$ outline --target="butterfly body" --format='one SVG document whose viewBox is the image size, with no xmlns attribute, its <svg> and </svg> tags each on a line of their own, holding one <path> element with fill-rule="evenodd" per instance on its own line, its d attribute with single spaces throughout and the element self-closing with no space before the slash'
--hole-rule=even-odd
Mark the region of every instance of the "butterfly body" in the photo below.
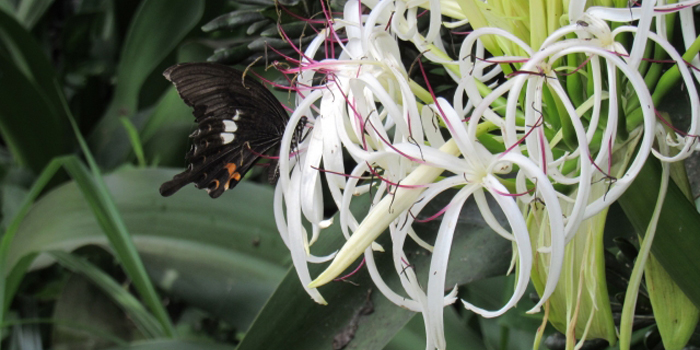
<svg viewBox="0 0 700 350">
<path fill-rule="evenodd" d="M 286 112 L 278 100 L 261 84 L 237 70 L 227 66 L 211 63 L 184 63 L 169 68 L 162 74 L 174 84 L 183 101 L 194 109 L 193 114 L 199 127 L 190 135 L 192 146 L 186 156 L 188 166 L 186 170 L 161 186 L 160 191 L 163 196 L 170 196 L 189 183 L 194 183 L 197 188 L 205 189 L 213 199 L 229 189 L 234 188 L 249 169 L 260 159 L 262 155 L 278 148 L 289 119 Z"/>
</svg>

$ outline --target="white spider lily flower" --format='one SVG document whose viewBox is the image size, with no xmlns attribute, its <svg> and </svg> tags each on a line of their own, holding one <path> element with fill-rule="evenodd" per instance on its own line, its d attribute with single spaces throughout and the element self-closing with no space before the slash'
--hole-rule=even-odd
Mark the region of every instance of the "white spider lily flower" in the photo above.
<svg viewBox="0 0 700 350">
<path fill-rule="evenodd" d="M 558 14 L 533 25 L 525 36 L 526 22 L 521 19 L 499 20 L 494 13 L 485 15 L 461 44 L 457 59 L 446 55 L 440 35 L 442 14 L 463 23 L 469 15 L 463 9 L 489 9 L 494 2 L 412 1 L 349 0 L 340 19 L 331 20 L 300 56 L 299 68 L 287 70 L 298 74 L 296 107 L 281 143 L 280 180 L 275 193 L 275 218 L 303 286 L 316 302 L 324 302 L 316 288 L 333 280 L 363 254 L 371 278 L 383 295 L 399 306 L 424 314 L 428 349 L 444 349 L 443 308 L 457 301 L 457 287 L 444 285 L 457 220 L 466 200 L 473 197 L 486 223 L 499 235 L 514 243 L 518 277 L 513 295 L 500 310 L 485 310 L 462 299 L 464 307 L 486 317 L 499 317 L 522 298 L 536 260 L 541 299 L 531 311 L 536 313 L 555 291 L 565 260 L 565 244 L 576 239 L 569 250 L 588 249 L 593 225 L 604 222 L 606 209 L 624 193 L 636 177 L 650 153 L 667 162 L 683 159 L 698 148 L 700 102 L 692 73 L 685 63 L 697 57 L 683 57 L 669 44 L 663 29 L 664 11 L 679 11 L 688 23 L 687 9 L 698 1 L 661 6 L 652 1 L 630 9 L 587 8 L 580 1 L 569 2 L 568 25 L 562 25 Z M 654 42 L 677 64 L 678 75 L 687 88 L 692 122 L 688 132 L 657 136 L 656 102 L 643 76 L 644 48 Z M 411 79 L 402 62 L 400 44 L 413 44 L 423 59 L 442 66 L 457 86 L 451 103 L 434 95 L 427 75 L 423 77 L 431 96 Z M 414 219 L 432 199 L 451 188 L 459 188 L 450 202 L 439 214 L 444 215 L 433 246 L 419 239 L 413 230 Z M 323 202 L 333 202 L 339 210 L 339 224 L 347 242 L 335 255 L 314 256 L 311 247 L 329 222 L 323 218 Z M 389 228 L 392 259 L 403 290 L 392 290 L 382 278 L 375 263 L 376 238 Z M 403 247 L 409 237 L 432 253 L 427 286 L 420 286 Z M 355 195 L 369 192 L 372 188 L 372 207 L 364 216 L 349 211 Z M 478 140 L 485 129 L 506 151 L 488 149 Z M 486 200 L 488 193 L 493 199 L 507 219 L 506 228 L 499 223 Z M 329 268 L 313 280 L 306 265 L 331 261 Z M 419 32 L 417 25 L 421 5 L 429 8 L 428 29 Z M 631 139 L 638 143 L 637 153 L 625 152 L 623 160 L 612 159 L 613 153 L 628 146 Z M 585 83 L 564 85 L 558 78 L 569 70 Z M 628 51 L 619 41 L 622 33 L 636 33 Z M 621 25 L 612 30 L 608 21 L 625 21 L 638 20 L 638 26 Z M 653 150 L 654 140 L 676 148 L 674 152 Z M 300 138 L 297 124 L 304 118 L 308 119 L 307 135 Z M 379 185 L 359 183 L 368 174 L 380 178 Z M 536 216 L 538 232 L 528 232 L 528 220 Z M 336 53 L 323 44 L 331 38 L 340 49 Z M 321 182 L 325 178 L 331 198 L 323 197 Z M 507 177 L 514 177 L 515 189 L 504 186 Z M 346 169 L 346 161 L 354 161 L 354 169 Z M 502 27 L 489 27 L 489 18 Z M 687 48 L 697 43 L 686 38 Z M 596 288 L 598 281 L 584 281 Z M 683 36 L 695 35 L 686 29 Z"/>
<path fill-rule="evenodd" d="M 474 64 L 469 60 L 462 60 L 460 70 L 465 78 L 455 94 L 465 93 L 475 106 L 470 118 L 473 122 L 482 118 L 502 127 L 505 146 L 511 148 L 523 144 L 530 159 L 541 167 L 546 174 L 558 183 L 577 186 L 576 196 L 570 199 L 574 206 L 567 215 L 566 233 L 567 241 L 571 240 L 582 220 L 591 217 L 613 203 L 629 186 L 636 176 L 651 150 L 656 120 L 653 109 L 654 103 L 641 75 L 616 54 L 608 50 L 618 47 L 609 41 L 614 37 L 610 31 L 591 25 L 583 28 L 592 28 L 587 32 L 602 35 L 602 40 L 573 39 L 559 40 L 569 33 L 581 31 L 581 24 L 573 24 L 561 28 L 544 41 L 544 46 L 535 51 L 510 33 L 494 28 L 476 30 L 466 37 L 461 49 L 465 58 L 482 35 L 496 34 L 520 46 L 524 52 L 531 54 L 520 68 L 518 75 L 497 87 L 487 96 L 481 97 L 476 84 L 470 76 Z M 590 186 L 594 179 L 595 172 L 591 163 L 591 151 L 592 131 L 603 128 L 603 137 L 598 146 L 598 155 L 594 161 L 597 169 L 604 169 L 616 141 L 618 119 L 616 73 L 619 69 L 629 81 L 640 102 L 644 125 L 644 130 L 640 151 L 632 162 L 628 171 L 615 181 L 608 192 L 599 196 L 594 202 L 590 198 Z M 607 96 L 609 107 L 606 125 L 597 125 L 603 94 L 598 89 L 594 95 L 594 113 L 587 131 L 581 121 L 581 117 L 565 89 L 556 78 L 555 72 L 552 68 L 557 61 L 575 52 L 593 56 L 591 64 L 595 86 L 602 86 L 599 59 L 603 59 L 607 67 L 609 90 Z M 577 148 L 556 158 L 552 150 L 562 138 L 547 138 L 543 130 L 542 113 L 544 101 L 543 91 L 545 86 L 558 98 L 567 114 L 558 116 L 571 124 Z M 501 117 L 491 106 L 496 99 L 507 94 L 505 117 Z M 525 94 L 523 110 L 525 127 L 518 125 L 516 110 L 520 104 L 519 95 L 524 90 Z M 562 172 L 562 165 L 572 160 L 576 161 L 578 171 L 569 176 Z M 528 126 L 538 125 L 536 132 L 529 132 Z M 524 190 L 524 183 L 521 177 L 519 190 Z M 475 128 L 478 123 L 470 123 L 470 128 Z"/>
<path fill-rule="evenodd" d="M 676 63 L 673 69 L 677 70 L 680 75 L 687 92 L 690 105 L 690 118 L 691 124 L 687 132 L 677 132 L 672 136 L 667 134 L 659 140 L 666 143 L 677 150 L 673 156 L 651 149 L 652 153 L 662 161 L 671 162 L 682 160 L 690 156 L 698 147 L 697 139 L 700 134 L 700 100 L 694 80 L 700 81 L 700 74 L 697 70 L 691 71 L 688 66 L 689 62 L 696 67 L 700 60 L 696 50 L 694 55 L 684 59 L 667 39 L 666 26 L 666 14 L 679 11 L 684 25 L 681 28 L 686 49 L 690 49 L 693 44 L 697 47 L 700 40 L 694 31 L 694 22 L 692 16 L 688 16 L 695 6 L 700 4 L 699 0 L 693 0 L 656 6 L 654 2 L 644 3 L 642 7 L 632 9 L 625 13 L 624 9 L 614 9 L 599 7 L 592 7 L 587 12 L 591 17 L 618 22 L 628 22 L 632 20 L 640 20 L 639 24 L 635 26 L 620 26 L 610 33 L 613 38 L 622 33 L 634 33 L 635 40 L 632 51 L 625 60 L 629 66 L 636 69 L 641 59 L 643 51 L 650 41 L 657 45 Z M 656 33 L 650 30 L 652 18 L 656 21 Z M 659 102 L 658 99 L 651 102 Z"/>
<path fill-rule="evenodd" d="M 513 307 L 522 296 L 528 283 L 533 259 L 525 220 L 519 208 L 516 195 L 510 193 L 498 180 L 498 175 L 510 172 L 513 165 L 517 165 L 522 173 L 538 185 L 537 192 L 539 198 L 546 203 L 552 229 L 551 246 L 541 251 L 551 255 L 551 263 L 548 268 L 553 278 L 547 285 L 545 295 L 532 311 L 536 312 L 554 290 L 564 254 L 563 221 L 556 192 L 538 167 L 527 158 L 513 153 L 492 154 L 467 134 L 465 126 L 447 101 L 440 98 L 434 108 L 440 111 L 453 139 L 438 150 L 427 146 L 417 147 L 411 143 L 395 144 L 393 149 L 370 159 L 407 157 L 423 159 L 425 164 L 403 180 L 392 196 L 386 196 L 372 209 L 359 226 L 353 216 L 348 212 L 350 226 L 354 232 L 327 270 L 314 281 L 311 286 L 319 286 L 328 282 L 351 264 L 363 250 L 374 281 L 385 296 L 396 303 L 411 310 L 423 312 L 429 341 L 428 348 L 445 348 L 442 324 L 443 307 L 453 302 L 456 289 L 445 295 L 445 276 L 457 219 L 466 200 L 473 195 L 486 221 L 496 232 L 515 243 L 519 260 L 518 283 L 510 300 L 500 310 L 488 311 L 463 300 L 466 308 L 487 317 L 497 317 Z M 414 276 L 404 274 L 410 262 L 403 252 L 403 244 L 417 215 L 433 198 L 448 189 L 462 186 L 447 207 L 433 248 L 427 290 L 423 291 Z M 372 267 L 373 259 L 371 249 L 365 249 L 388 225 L 391 231 L 394 264 L 408 297 L 404 297 L 389 289 Z M 508 221 L 510 231 L 499 225 L 486 201 L 485 191 L 494 197 Z M 357 166 L 347 184 L 344 198 L 347 203 L 353 188 L 357 183 L 357 176 L 369 170 L 365 163 Z M 412 187 L 425 182 L 433 181 L 443 170 L 455 174 L 426 187 Z M 456 157 L 460 153 L 470 155 L 463 158 Z"/>
<path fill-rule="evenodd" d="M 306 287 L 311 282 L 307 264 L 323 262 L 333 256 L 317 257 L 311 254 L 311 246 L 328 224 L 323 218 L 323 197 L 321 183 L 321 176 L 326 178 L 333 202 L 340 208 L 346 181 L 343 155 L 344 151 L 358 163 L 362 163 L 376 152 L 384 152 L 391 143 L 409 142 L 424 143 L 420 114 L 407 80 L 407 73 L 401 62 L 397 43 L 384 29 L 384 25 L 369 21 L 373 16 L 359 16 L 359 1 L 349 1 L 346 5 L 343 20 L 334 23 L 334 30 L 345 28 L 347 39 L 338 58 L 315 59 L 323 54 L 323 42 L 335 34 L 328 30 L 323 30 L 304 52 L 298 73 L 297 86 L 311 87 L 307 96 L 298 95 L 296 107 L 282 140 L 280 154 L 291 154 L 279 159 L 280 177 L 275 196 L 275 215 L 277 224 L 285 243 L 290 250 L 300 280 L 314 300 L 325 303 L 316 289 Z M 390 177 L 399 179 L 418 166 L 405 159 L 395 164 L 378 164 L 387 169 L 395 169 L 397 165 L 405 170 L 391 173 Z M 302 117 L 306 117 L 310 126 L 306 136 L 299 140 L 297 126 Z M 311 225 L 312 231 L 310 237 L 304 228 L 305 221 Z M 325 77 L 325 84 L 314 86 L 313 81 Z M 295 137 L 300 141 L 298 145 L 291 145 Z M 295 148 L 303 152 L 293 152 Z"/>
</svg>

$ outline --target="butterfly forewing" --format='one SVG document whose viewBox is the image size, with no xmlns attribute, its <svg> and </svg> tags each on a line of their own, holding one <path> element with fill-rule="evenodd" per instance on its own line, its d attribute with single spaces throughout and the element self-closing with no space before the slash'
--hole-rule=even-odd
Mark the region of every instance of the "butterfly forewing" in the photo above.
<svg viewBox="0 0 700 350">
<path fill-rule="evenodd" d="M 169 67 L 163 75 L 174 84 L 184 102 L 194 109 L 193 113 L 199 126 L 190 136 L 192 140 L 192 147 L 185 157 L 189 168 L 161 186 L 160 193 L 165 196 L 171 195 L 189 183 L 194 183 L 196 187 L 206 189 L 211 197 L 215 198 L 236 185 L 261 155 L 278 146 L 289 118 L 278 100 L 262 85 L 250 77 L 246 77 L 239 71 L 229 67 L 212 63 L 188 63 Z"/>
</svg>

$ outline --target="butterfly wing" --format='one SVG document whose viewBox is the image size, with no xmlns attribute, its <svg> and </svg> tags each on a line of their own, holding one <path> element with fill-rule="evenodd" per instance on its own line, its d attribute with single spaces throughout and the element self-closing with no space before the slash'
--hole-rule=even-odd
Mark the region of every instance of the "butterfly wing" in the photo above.
<svg viewBox="0 0 700 350">
<path fill-rule="evenodd" d="M 194 183 L 196 187 L 206 189 L 212 198 L 218 197 L 225 191 L 234 187 L 262 154 L 278 146 L 288 120 L 287 115 L 280 103 L 265 87 L 250 77 L 245 78 L 241 72 L 230 67 L 212 63 L 187 63 L 170 67 L 164 72 L 164 76 L 173 83 L 186 104 L 194 108 L 194 114 L 198 127 L 190 136 L 193 140 L 192 146 L 186 157 L 188 168 L 161 186 L 160 191 L 163 196 L 170 196 L 187 184 Z"/>
</svg>

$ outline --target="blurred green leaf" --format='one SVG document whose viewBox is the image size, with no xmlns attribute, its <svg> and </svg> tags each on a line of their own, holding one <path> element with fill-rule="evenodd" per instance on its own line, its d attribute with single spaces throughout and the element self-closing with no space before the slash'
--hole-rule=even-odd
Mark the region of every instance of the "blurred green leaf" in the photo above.
<svg viewBox="0 0 700 350">
<path fill-rule="evenodd" d="M 128 346 L 120 346 L 107 349 L 108 350 L 234 350 L 236 347 L 212 343 L 187 340 L 162 340 L 160 341 L 153 341 L 135 342 Z"/>
<path fill-rule="evenodd" d="M 70 138 L 70 128 L 62 107 L 63 92 L 58 89 L 56 83 L 56 73 L 43 48 L 39 46 L 34 37 L 13 18 L 0 11 L 0 42 L 10 55 L 9 59 L 35 87 L 49 103 L 55 114 L 53 124 L 61 128 L 53 130 L 57 137 Z"/>
<path fill-rule="evenodd" d="M 697 257 L 697 253 L 700 249 L 700 236 L 698 229 L 700 225 L 700 214 L 675 183 L 671 180 L 660 216 L 653 244 L 651 250 L 654 256 L 687 296 L 696 306 L 700 308 L 700 261 Z M 654 209 L 660 182 L 661 170 L 658 160 L 650 157 L 635 180 L 619 201 L 622 207 L 638 234 L 644 235 Z"/>
<path fill-rule="evenodd" d="M 415 313 L 396 306 L 378 292 L 365 268 L 348 279 L 353 283 L 335 282 L 321 288 L 321 292 L 329 305 L 324 306 L 315 304 L 302 288 L 295 271 L 291 270 L 274 293 L 239 346 L 238 350 L 259 349 L 275 350 L 280 349 L 330 349 L 335 336 L 348 330 L 360 309 L 368 305 L 368 292 L 372 290 L 370 299 L 373 306 L 372 314 L 358 316 L 357 330 L 345 349 L 382 349 L 406 324 Z M 468 203 L 462 214 L 465 219 L 458 223 L 449 264 L 446 286 L 463 285 L 486 277 L 503 274 L 506 270 L 510 261 L 511 244 L 491 231 L 480 216 L 474 203 Z M 313 247 L 314 253 L 322 256 L 335 250 L 345 241 L 335 220 L 336 224 L 325 230 Z M 391 253 L 374 253 L 379 271 L 389 286 L 395 290 L 401 290 L 400 282 L 391 258 Z M 425 272 L 429 270 L 430 256 L 416 246 L 407 244 L 405 250 L 418 275 L 425 277 Z M 439 222 L 434 221 L 418 229 L 419 237 L 433 237 Z M 368 200 L 366 196 L 353 202 L 353 212 L 367 210 Z M 378 242 L 385 247 L 392 247 L 387 235 L 382 235 Z M 310 266 L 312 276 L 318 274 L 324 266 Z"/>
<path fill-rule="evenodd" d="M 142 145 L 139 135 L 138 131 L 131 121 L 125 117 L 121 117 L 120 120 L 124 128 L 127 132 L 130 143 L 138 161 L 138 165 L 142 167 L 146 166 L 146 162 Z"/>
<path fill-rule="evenodd" d="M 9 0 L 0 0 L 0 10 L 3 11 L 8 14 L 13 15 L 15 14 L 16 10 L 14 4 Z"/>
<path fill-rule="evenodd" d="M 461 307 L 458 302 L 457 306 L 450 307 L 446 307 L 444 313 L 445 338 L 449 348 L 476 350 L 487 350 L 481 335 L 466 326 L 462 319 L 456 312 L 455 307 Z M 416 314 L 408 323 L 391 341 L 383 350 L 421 350 L 425 349 L 426 337 L 426 332 L 422 317 Z M 472 315 L 465 310 L 463 313 Z"/>
<path fill-rule="evenodd" d="M 62 285 L 60 293 L 57 297 L 53 309 L 51 326 L 51 343 L 53 349 L 100 349 L 117 344 L 122 345 L 127 340 L 144 337 L 136 331 L 131 318 L 134 314 L 127 315 L 106 295 L 84 277 L 79 274 L 72 274 Z M 157 320 L 153 319 L 157 324 Z"/>
<path fill-rule="evenodd" d="M 91 217 L 96 218 L 102 231 L 108 239 L 111 247 L 115 250 L 115 254 L 127 273 L 146 304 L 159 320 L 167 335 L 172 336 L 173 332 L 170 320 L 149 279 L 122 219 L 99 172 L 95 167 L 94 162 L 82 138 L 77 137 L 85 153 L 85 157 L 92 166 L 93 172 L 89 172 L 83 164 L 74 156 L 66 156 L 54 159 L 47 166 L 33 185 L 16 215 L 2 237 L 0 248 L 0 270 L 6 274 L 10 271 L 15 272 L 14 265 L 17 261 L 23 261 L 25 255 L 37 253 L 33 251 L 26 251 L 13 261 L 11 255 L 15 252 L 11 248 L 22 224 L 26 223 L 26 217 L 33 202 L 60 168 L 64 168 L 72 177 L 79 186 L 80 192 L 89 205 Z M 14 289 L 6 289 L 7 280 L 0 278 L 0 299 L 12 298 Z M 73 127 L 78 129 L 73 122 Z M 3 313 L 0 318 L 5 318 Z"/>
<path fill-rule="evenodd" d="M 239 26 L 253 23 L 267 18 L 261 14 L 259 10 L 240 10 L 228 13 L 215 18 L 201 27 L 202 31 L 207 32 L 224 29 L 233 29 Z"/>
<path fill-rule="evenodd" d="M 38 21 L 54 2 L 53 0 L 21 0 L 18 5 L 17 11 L 16 15 L 20 22 L 23 23 L 24 27 L 29 29 L 33 28 Z"/>
<path fill-rule="evenodd" d="M 105 182 L 144 262 L 150 274 L 161 288 L 225 318 L 234 325 L 247 326 L 283 276 L 289 263 L 289 255 L 278 234 L 272 215 L 272 192 L 269 187 L 243 182 L 231 193 L 214 200 L 192 186 L 184 188 L 171 198 L 164 198 L 157 191 L 161 183 L 172 178 L 176 171 L 163 169 L 126 169 L 105 177 Z M 22 223 L 9 249 L 8 268 L 12 266 L 26 254 L 56 250 L 70 251 L 88 244 L 107 246 L 107 240 L 75 182 L 69 183 L 50 192 L 35 204 Z M 43 255 L 34 261 L 33 268 L 45 267 L 53 261 L 50 256 Z"/>
<path fill-rule="evenodd" d="M 68 122 L 61 108 L 61 97 L 55 89 L 55 81 L 52 68 L 34 41 L 24 29 L 4 12 L 0 12 L 0 40 L 12 57 L 0 56 L 0 85 L 13 88 L 4 89 L 0 97 L 0 132 L 8 146 L 19 163 L 31 169 L 38 174 L 52 158 L 71 151 L 72 140 L 68 135 Z"/>
<path fill-rule="evenodd" d="M 52 158 L 66 151 L 65 138 L 55 134 L 54 130 L 61 129 L 57 122 L 58 116 L 43 94 L 32 85 L 26 78 L 15 66 L 4 57 L 0 55 L 0 86 L 12 86 L 11 90 L 5 88 L 0 96 L 0 133 L 15 158 L 20 164 L 29 168 L 38 174 Z"/>
<path fill-rule="evenodd" d="M 185 35 L 194 28 L 202 16 L 205 3 L 201 0 L 147 0 L 142 2 L 129 28 L 121 54 L 121 58 L 117 70 L 117 84 L 115 88 L 114 97 L 102 119 L 90 137 L 99 164 L 107 169 L 111 169 L 122 163 L 130 148 L 128 137 L 118 121 L 120 117 L 132 118 L 138 107 L 138 97 L 142 86 L 146 79 L 153 71 L 176 47 Z M 142 126 L 140 122 L 131 119 L 139 130 Z"/>
<path fill-rule="evenodd" d="M 495 349 L 524 350 L 532 349 L 536 332 L 542 321 L 542 314 L 529 315 L 525 313 L 535 305 L 529 298 L 524 298 L 518 302 L 517 306 L 499 317 L 489 319 L 476 315 L 485 348 Z M 515 275 L 496 277 L 482 280 L 467 286 L 459 296 L 480 307 L 490 310 L 500 309 L 512 296 Z M 525 295 L 537 293 L 531 285 Z"/>
<path fill-rule="evenodd" d="M 87 261 L 62 251 L 49 251 L 49 255 L 56 260 L 64 267 L 74 272 L 86 276 L 95 286 L 99 288 L 123 310 L 141 331 L 146 336 L 151 338 L 164 337 L 165 335 L 162 328 L 156 319 L 146 310 L 141 302 L 115 281 L 111 277 L 95 266 Z"/>
<path fill-rule="evenodd" d="M 170 87 L 166 92 L 158 103 L 139 136 L 145 144 L 165 126 L 172 123 L 185 123 L 189 126 L 194 126 L 194 119 L 192 115 L 192 109 L 184 103 L 174 87 Z"/>
</svg>

